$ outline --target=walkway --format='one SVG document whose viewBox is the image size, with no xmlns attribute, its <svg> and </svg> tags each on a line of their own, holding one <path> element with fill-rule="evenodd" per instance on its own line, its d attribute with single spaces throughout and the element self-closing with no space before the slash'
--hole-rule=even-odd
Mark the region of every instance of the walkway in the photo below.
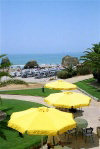
<svg viewBox="0 0 100 149">
<path fill-rule="evenodd" d="M 37 83 L 41 83 L 45 84 L 45 83 L 49 82 L 50 78 L 46 78 L 36 79 L 32 77 L 26 78 L 17 77 L 16 79 L 20 79 L 26 81 L 27 82 L 34 83 L 32 82 Z M 64 80 L 67 81 L 71 83 L 73 83 L 87 79 L 94 77 L 92 76 L 94 75 L 90 74 L 89 75 L 77 76 L 70 78 Z M 55 79 L 56 78 L 52 77 L 53 78 Z M 53 81 L 54 81 L 54 80 L 53 79 Z"/>
<path fill-rule="evenodd" d="M 6 99 L 14 99 L 18 100 L 29 101 L 34 102 L 48 106 L 44 101 L 45 100 L 41 97 L 37 96 L 30 96 L 16 95 L 12 95 L 0 94 L 0 97 Z"/>
<path fill-rule="evenodd" d="M 93 76 L 94 75 L 90 74 L 89 75 L 77 76 L 70 78 L 64 80 L 67 81 L 71 83 L 76 83 L 76 82 L 88 79 L 93 78 Z"/>
</svg>

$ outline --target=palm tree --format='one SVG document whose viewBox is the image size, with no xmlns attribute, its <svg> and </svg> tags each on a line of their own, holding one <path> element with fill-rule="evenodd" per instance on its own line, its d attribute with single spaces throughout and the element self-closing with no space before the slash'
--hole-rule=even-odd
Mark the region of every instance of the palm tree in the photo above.
<svg viewBox="0 0 100 149">
<path fill-rule="evenodd" d="M 84 64 L 88 65 L 87 66 L 91 67 L 91 68 L 93 72 L 94 78 L 95 78 L 99 81 L 97 82 L 100 82 L 100 42 L 97 44 L 93 44 L 93 47 L 92 48 L 88 48 L 87 51 L 83 52 L 86 54 L 83 56 L 81 56 L 81 60 L 85 61 L 84 62 Z"/>
</svg>

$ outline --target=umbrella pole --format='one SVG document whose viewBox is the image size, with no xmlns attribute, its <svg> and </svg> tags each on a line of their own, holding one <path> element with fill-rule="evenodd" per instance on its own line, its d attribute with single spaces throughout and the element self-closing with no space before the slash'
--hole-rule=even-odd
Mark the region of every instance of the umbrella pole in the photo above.
<svg viewBox="0 0 100 149">
<path fill-rule="evenodd" d="M 43 149 L 43 135 L 41 138 L 41 148 Z"/>
</svg>

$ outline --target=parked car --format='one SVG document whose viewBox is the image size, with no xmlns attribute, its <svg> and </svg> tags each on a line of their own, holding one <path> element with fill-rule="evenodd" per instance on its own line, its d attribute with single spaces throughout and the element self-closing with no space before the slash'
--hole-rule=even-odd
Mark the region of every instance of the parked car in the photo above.
<svg viewBox="0 0 100 149">
<path fill-rule="evenodd" d="M 21 77 L 21 72 L 16 72 L 16 76 L 19 77 Z"/>
<path fill-rule="evenodd" d="M 16 77 L 16 72 L 10 72 L 11 77 Z"/>
<path fill-rule="evenodd" d="M 27 73 L 22 73 L 21 77 L 23 78 L 27 78 Z"/>
</svg>

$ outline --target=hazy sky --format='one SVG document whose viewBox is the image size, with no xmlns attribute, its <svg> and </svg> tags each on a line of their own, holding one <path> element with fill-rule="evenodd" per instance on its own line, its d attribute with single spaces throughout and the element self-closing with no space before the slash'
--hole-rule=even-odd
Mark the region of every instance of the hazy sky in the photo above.
<svg viewBox="0 0 100 149">
<path fill-rule="evenodd" d="M 0 0 L 0 52 L 8 54 L 12 53 L 64 53 L 68 51 L 73 52 L 81 52 L 85 50 L 90 47 L 91 47 L 91 44 L 100 42 L 100 0 Z"/>
</svg>

